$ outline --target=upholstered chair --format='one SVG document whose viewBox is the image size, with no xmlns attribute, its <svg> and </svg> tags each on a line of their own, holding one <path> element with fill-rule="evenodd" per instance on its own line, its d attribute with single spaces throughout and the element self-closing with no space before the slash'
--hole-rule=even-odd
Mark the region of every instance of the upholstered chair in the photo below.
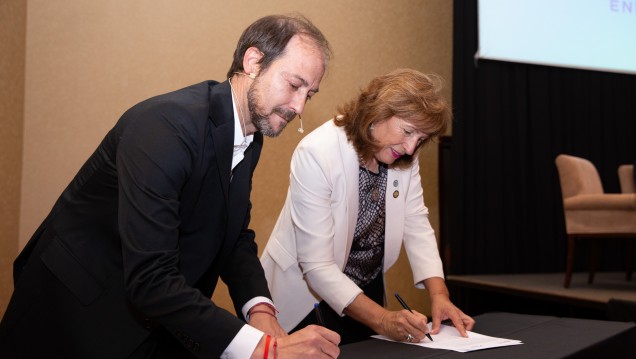
<svg viewBox="0 0 636 359">
<path fill-rule="evenodd" d="M 564 287 L 568 288 L 570 284 L 574 261 L 575 245 L 578 240 L 586 239 L 590 241 L 590 262 L 588 284 L 593 282 L 597 261 L 598 243 L 600 239 L 623 238 L 636 239 L 636 193 L 604 193 L 600 177 L 594 165 L 589 160 L 569 155 L 561 154 L 555 159 L 560 181 L 567 237 L 567 246 L 566 269 Z M 632 240 L 630 240 L 626 279 L 631 280 L 632 265 L 631 260 L 633 251 Z"/>
</svg>

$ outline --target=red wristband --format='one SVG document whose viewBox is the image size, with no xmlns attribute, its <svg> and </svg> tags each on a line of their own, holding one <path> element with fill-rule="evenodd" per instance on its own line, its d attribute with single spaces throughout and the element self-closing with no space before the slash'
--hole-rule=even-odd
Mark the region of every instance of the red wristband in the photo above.
<svg viewBox="0 0 636 359">
<path fill-rule="evenodd" d="M 249 314 L 250 318 L 251 318 L 253 314 L 260 313 L 262 313 L 270 315 L 276 318 L 276 315 L 268 311 L 264 310 L 251 310 Z"/>
<path fill-rule="evenodd" d="M 273 346 L 274 350 L 274 359 L 277 359 L 277 340 L 278 339 L 274 338 L 274 342 Z"/>
<path fill-rule="evenodd" d="M 266 340 L 264 352 L 263 359 L 268 359 L 269 344 L 270 344 L 271 337 L 272 336 L 268 335 L 266 336 Z"/>
</svg>

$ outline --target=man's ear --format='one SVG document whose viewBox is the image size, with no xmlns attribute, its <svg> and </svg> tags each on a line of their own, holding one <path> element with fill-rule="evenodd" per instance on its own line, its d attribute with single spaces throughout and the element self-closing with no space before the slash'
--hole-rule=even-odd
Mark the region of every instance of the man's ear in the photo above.
<svg viewBox="0 0 636 359">
<path fill-rule="evenodd" d="M 246 51 L 243 58 L 243 68 L 245 73 L 251 77 L 254 78 L 259 74 L 260 70 L 260 65 L 259 61 L 261 60 L 264 55 L 258 48 L 254 47 L 249 47 Z"/>
</svg>

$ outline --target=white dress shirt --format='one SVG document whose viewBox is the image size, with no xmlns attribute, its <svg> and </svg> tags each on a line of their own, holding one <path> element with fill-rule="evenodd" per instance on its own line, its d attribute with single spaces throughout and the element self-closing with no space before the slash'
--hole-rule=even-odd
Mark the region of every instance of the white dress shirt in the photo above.
<svg viewBox="0 0 636 359">
<path fill-rule="evenodd" d="M 222 359 L 243 358 L 249 358 L 252 354 L 258 344 L 264 333 L 257 329 L 246 324 L 241 329 L 230 343 L 221 356 Z M 234 146 L 232 164 L 232 170 L 243 160 L 245 151 L 249 145 L 253 142 L 253 134 L 244 137 L 242 125 L 237 111 L 233 92 L 232 97 L 235 125 Z M 255 305 L 261 303 L 267 303 L 273 305 L 272 301 L 265 297 L 255 297 L 246 303 L 242 308 L 242 315 L 249 321 L 248 311 Z"/>
</svg>

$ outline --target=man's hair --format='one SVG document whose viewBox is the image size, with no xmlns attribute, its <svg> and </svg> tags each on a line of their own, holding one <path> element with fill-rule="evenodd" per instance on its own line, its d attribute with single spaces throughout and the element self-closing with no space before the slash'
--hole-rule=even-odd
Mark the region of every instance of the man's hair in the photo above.
<svg viewBox="0 0 636 359">
<path fill-rule="evenodd" d="M 261 72 L 265 71 L 271 64 L 275 60 L 283 54 L 286 47 L 291 38 L 296 35 L 302 35 L 314 42 L 317 48 L 321 50 L 324 58 L 325 69 L 331 56 L 331 50 L 328 42 L 320 30 L 309 21 L 306 17 L 297 14 L 295 15 L 272 15 L 261 18 L 252 24 L 244 31 L 239 40 L 233 56 L 233 62 L 227 74 L 228 79 L 235 73 L 243 71 L 243 58 L 246 51 L 251 47 L 255 47 L 261 51 L 263 55 L 259 62 Z"/>
<path fill-rule="evenodd" d="M 360 157 L 365 160 L 370 159 L 380 149 L 371 133 L 372 124 L 382 123 L 395 116 L 410 122 L 420 131 L 430 136 L 420 144 L 413 155 L 403 155 L 390 166 L 394 168 L 408 168 L 416 157 L 422 145 L 443 134 L 449 125 L 452 115 L 450 107 L 440 92 L 442 85 L 442 79 L 435 75 L 426 75 L 412 69 L 399 69 L 385 75 L 374 78 L 370 83 L 367 88 L 362 91 L 357 98 L 341 106 L 338 110 L 341 115 L 336 117 L 334 121 L 336 125 L 344 128 L 347 137 Z"/>
</svg>

